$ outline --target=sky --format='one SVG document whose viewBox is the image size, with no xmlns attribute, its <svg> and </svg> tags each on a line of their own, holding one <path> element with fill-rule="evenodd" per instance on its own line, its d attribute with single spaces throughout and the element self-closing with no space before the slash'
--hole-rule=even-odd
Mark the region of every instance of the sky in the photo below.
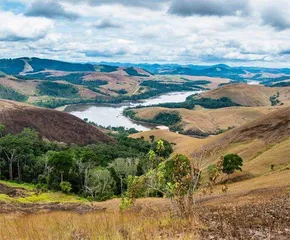
<svg viewBox="0 0 290 240">
<path fill-rule="evenodd" d="M 197 64 L 210 64 L 223 63 L 231 65 L 275 67 L 290 67 L 290 0 L 140 0 L 0 0 L 0 58 L 35 57 L 47 58 L 75 62 L 102 62 L 162 63 Z"/>
</svg>

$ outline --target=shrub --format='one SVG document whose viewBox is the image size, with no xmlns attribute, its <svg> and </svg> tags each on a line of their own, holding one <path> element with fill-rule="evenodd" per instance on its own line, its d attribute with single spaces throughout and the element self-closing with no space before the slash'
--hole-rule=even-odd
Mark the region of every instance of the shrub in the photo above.
<svg viewBox="0 0 290 240">
<path fill-rule="evenodd" d="M 62 182 L 61 182 L 59 186 L 60 186 L 62 192 L 67 194 L 70 193 L 71 189 L 72 191 L 72 185 L 68 182 L 64 181 Z"/>
</svg>

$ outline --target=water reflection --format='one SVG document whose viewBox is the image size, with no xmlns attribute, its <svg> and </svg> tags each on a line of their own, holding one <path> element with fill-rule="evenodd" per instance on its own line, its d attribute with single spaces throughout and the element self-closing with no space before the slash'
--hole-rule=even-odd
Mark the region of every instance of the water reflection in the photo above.
<svg viewBox="0 0 290 240">
<path fill-rule="evenodd" d="M 198 92 L 177 92 L 175 93 L 171 93 L 162 95 L 158 97 L 145 100 L 138 102 L 127 102 L 123 104 L 108 104 L 104 105 L 84 104 L 72 105 L 66 107 L 65 112 L 68 112 L 82 119 L 86 118 L 98 124 L 106 127 L 111 126 L 116 127 L 123 126 L 126 128 L 134 128 L 140 131 L 147 131 L 151 128 L 143 124 L 142 125 L 134 122 L 129 119 L 122 114 L 125 108 L 130 107 L 139 106 L 137 105 L 147 106 L 155 104 L 163 103 L 176 102 L 183 102 L 189 96 Z"/>
</svg>

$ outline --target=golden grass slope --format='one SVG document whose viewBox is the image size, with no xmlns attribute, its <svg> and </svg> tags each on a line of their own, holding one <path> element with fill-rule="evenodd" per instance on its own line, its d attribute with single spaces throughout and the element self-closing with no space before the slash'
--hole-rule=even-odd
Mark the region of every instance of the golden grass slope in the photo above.
<svg viewBox="0 0 290 240">
<path fill-rule="evenodd" d="M 171 109 L 155 107 L 150 108 L 146 108 L 134 109 L 136 116 L 142 119 L 151 119 L 155 117 L 158 113 L 163 112 L 178 112 L 182 118 L 181 124 L 185 132 L 189 131 L 192 132 L 198 132 L 207 134 L 211 135 L 216 133 L 221 130 L 227 130 L 230 128 L 237 127 L 254 120 L 267 114 L 275 110 L 277 108 L 265 107 L 233 107 L 217 109 L 205 109 L 197 106 L 194 110 L 182 109 Z"/>
<path fill-rule="evenodd" d="M 249 106 L 253 107 L 260 106 L 271 106 L 270 97 L 274 95 L 278 92 L 280 93 L 280 100 L 284 103 L 288 103 L 290 96 L 290 88 L 276 88 L 266 87 L 262 85 L 251 85 L 240 83 L 236 84 L 232 84 L 223 86 L 214 90 L 202 93 L 199 97 L 218 99 L 224 97 L 230 98 L 234 102 L 239 104 L 243 106 Z"/>
<path fill-rule="evenodd" d="M 217 162 L 221 156 L 231 153 L 235 153 L 241 155 L 244 160 L 243 172 L 233 175 L 233 177 L 249 177 L 256 176 L 267 173 L 271 173 L 271 165 L 273 164 L 275 169 L 289 168 L 290 160 L 290 107 L 283 107 L 259 118 L 256 120 L 226 132 L 217 136 L 201 139 L 188 138 L 187 136 L 180 136 L 179 134 L 158 130 L 135 134 L 131 137 L 139 137 L 143 136 L 146 138 L 151 135 L 155 135 L 156 138 L 161 138 L 177 144 L 173 147 L 176 153 L 183 153 L 189 156 L 194 156 L 201 154 L 203 154 L 206 149 L 207 154 L 204 160 L 204 166 Z"/>
</svg>

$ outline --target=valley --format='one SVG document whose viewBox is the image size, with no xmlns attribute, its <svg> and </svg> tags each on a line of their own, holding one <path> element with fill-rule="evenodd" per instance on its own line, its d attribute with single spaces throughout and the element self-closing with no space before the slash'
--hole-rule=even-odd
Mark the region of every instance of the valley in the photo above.
<svg viewBox="0 0 290 240">
<path fill-rule="evenodd" d="M 55 239 L 179 239 L 264 239 L 270 235 L 275 239 L 287 239 L 289 232 L 289 213 L 290 163 L 290 89 L 287 85 L 286 73 L 270 73 L 273 69 L 260 69 L 264 74 L 250 74 L 251 68 L 233 68 L 223 65 L 209 67 L 152 65 L 113 66 L 101 64 L 77 64 L 41 59 L 0 60 L 0 70 L 5 73 L 0 78 L 0 183 L 0 238 L 49 239 L 52 234 Z M 242 163 L 233 170 L 226 171 L 226 158 L 233 156 L 232 160 L 241 159 Z M 247 81 L 258 81 L 253 84 L 246 84 Z"/>
</svg>

